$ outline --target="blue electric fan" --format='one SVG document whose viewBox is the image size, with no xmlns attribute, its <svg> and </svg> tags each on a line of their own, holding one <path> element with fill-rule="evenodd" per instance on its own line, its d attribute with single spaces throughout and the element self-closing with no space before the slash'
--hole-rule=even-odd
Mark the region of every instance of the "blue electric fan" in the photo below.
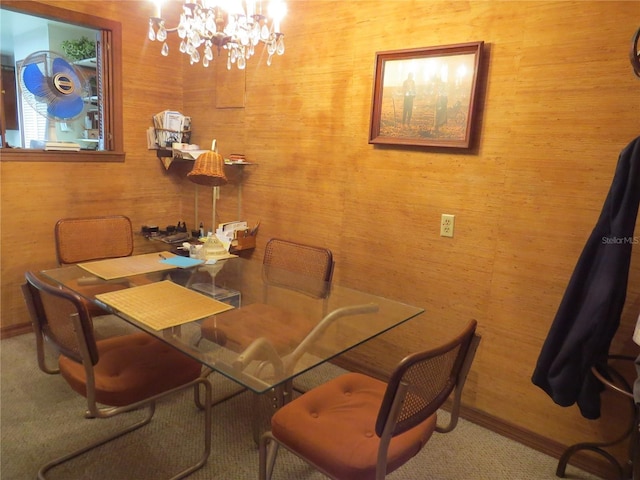
<svg viewBox="0 0 640 480">
<path fill-rule="evenodd" d="M 31 54 L 23 61 L 19 73 L 19 82 L 23 96 L 29 104 L 40 114 L 50 120 L 59 121 L 68 121 L 77 118 L 83 114 L 85 107 L 84 99 L 88 98 L 90 94 L 90 87 L 86 78 L 82 72 L 61 55 L 50 51 L 38 51 Z"/>
<path fill-rule="evenodd" d="M 41 144 L 45 150 L 80 150 L 80 145 L 74 142 L 57 142 L 56 123 L 60 122 L 65 131 L 69 131 L 66 122 L 76 119 L 85 113 L 86 100 L 90 98 L 91 91 L 89 83 L 83 73 L 63 56 L 51 51 L 38 51 L 29 55 L 22 63 L 18 72 L 20 90 L 25 101 L 34 111 L 46 118 L 47 122 L 44 133 L 45 141 L 34 139 L 30 140 L 31 148 L 39 148 Z"/>
</svg>

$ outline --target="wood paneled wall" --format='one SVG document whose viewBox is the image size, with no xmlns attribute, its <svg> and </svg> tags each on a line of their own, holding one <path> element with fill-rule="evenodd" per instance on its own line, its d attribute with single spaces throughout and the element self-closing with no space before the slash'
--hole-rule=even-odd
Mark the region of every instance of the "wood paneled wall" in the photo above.
<svg viewBox="0 0 640 480">
<path fill-rule="evenodd" d="M 478 320 L 483 338 L 463 401 L 468 407 L 545 438 L 547 450 L 579 441 L 610 438 L 625 428 L 628 410 L 607 393 L 601 421 L 583 420 L 576 407 L 561 408 L 529 381 L 538 355 L 578 257 L 598 217 L 611 182 L 620 150 L 639 133 L 640 82 L 634 77 L 628 59 L 629 42 L 637 26 L 638 5 L 630 2 L 578 2 L 298 1 L 288 1 L 289 13 L 283 24 L 287 51 L 267 68 L 264 58 L 248 61 L 244 109 L 215 109 L 214 85 L 226 78 L 201 73 L 198 67 L 185 90 L 185 108 L 193 117 L 199 143 L 215 137 L 222 153 L 240 152 L 259 165 L 245 168 L 241 208 L 244 219 L 261 222 L 258 251 L 268 238 L 279 235 L 331 247 L 336 257 L 336 281 L 425 307 L 425 317 L 350 355 L 353 360 L 378 370 L 388 369 L 403 353 L 446 338 L 472 317 Z M 367 143 L 375 52 L 389 50 L 467 42 L 484 39 L 486 46 L 478 145 L 469 152 L 372 146 Z M 627 308 L 612 351 L 639 352 L 629 338 L 640 308 L 640 272 L 634 257 Z M 236 219 L 235 186 L 224 186 L 218 214 L 227 221 Z M 440 214 L 456 214 L 454 239 L 439 237 Z"/>
<path fill-rule="evenodd" d="M 181 180 L 167 173 L 153 152 L 146 150 L 146 130 L 154 113 L 166 109 L 182 110 L 183 69 L 161 57 L 159 43 L 146 41 L 146 28 L 149 16 L 155 9 L 149 1 L 105 2 L 77 1 L 73 2 L 49 1 L 52 5 L 121 22 L 123 35 L 123 122 L 125 163 L 21 162 L 0 162 L 1 196 L 2 325 L 3 333 L 29 322 L 19 286 L 23 281 L 25 271 L 55 266 L 54 225 L 58 218 L 121 213 L 130 216 L 136 231 L 144 224 L 173 225 L 182 217 Z M 136 234 L 136 248 L 139 252 L 149 247 L 146 240 Z"/>
<path fill-rule="evenodd" d="M 335 281 L 425 307 L 425 315 L 351 355 L 352 361 L 384 372 L 406 352 L 447 339 L 471 318 L 478 320 L 483 338 L 463 399 L 468 412 L 496 421 L 548 451 L 580 441 L 611 438 L 626 427 L 626 412 L 613 395 L 605 394 L 601 420 L 583 420 L 576 407 L 561 408 L 529 381 L 538 355 L 578 257 L 600 213 L 621 149 L 639 134 L 640 81 L 633 75 L 628 59 L 630 39 L 638 24 L 638 2 L 396 1 L 287 0 L 289 14 L 283 23 L 287 52 L 268 67 L 261 50 L 247 63 L 243 108 L 216 108 L 217 86 L 228 80 L 223 71 L 191 65 L 177 54 L 178 42 L 170 40 L 171 57 L 160 57 L 158 44 L 145 41 L 147 18 L 153 7 L 147 2 L 49 2 L 122 21 L 124 38 L 125 164 L 96 165 L 2 163 L 2 328 L 22 323 L 27 318 L 18 289 L 24 270 L 54 265 L 53 225 L 58 217 L 96 213 L 126 213 L 136 226 L 146 223 L 172 224 L 180 218 L 194 224 L 194 186 L 183 178 L 190 166 L 174 164 L 167 173 L 145 146 L 145 132 L 153 113 L 170 107 L 193 116 L 193 142 L 206 146 L 216 137 L 221 154 L 243 153 L 258 165 L 228 171 L 230 184 L 222 187 L 217 212 L 219 221 L 262 221 L 254 257 L 259 262 L 266 239 L 277 235 L 332 248 L 336 261 Z M 463 43 L 483 39 L 486 46 L 477 146 L 468 151 L 370 146 L 367 142 L 375 51 Z M 630 337 L 640 308 L 640 271 L 637 251 L 633 258 L 627 304 L 612 352 L 638 354 Z M 456 214 L 455 238 L 439 237 L 440 214 Z M 207 225 L 211 216 L 211 192 L 199 189 L 199 216 Z"/>
</svg>

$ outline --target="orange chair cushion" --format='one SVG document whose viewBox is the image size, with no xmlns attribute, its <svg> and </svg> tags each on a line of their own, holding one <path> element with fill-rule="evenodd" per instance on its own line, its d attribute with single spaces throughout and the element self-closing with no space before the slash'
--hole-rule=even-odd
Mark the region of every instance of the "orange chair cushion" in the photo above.
<svg viewBox="0 0 640 480">
<path fill-rule="evenodd" d="M 197 378 L 201 371 L 201 364 L 161 341 L 144 332 L 114 337 L 98 341 L 99 361 L 94 367 L 96 391 L 96 401 L 101 404 L 111 406 L 119 406 L 128 405 L 185 384 Z M 86 396 L 86 381 L 84 366 L 62 355 L 59 359 L 60 372 L 73 389 L 81 395 Z"/>
<path fill-rule="evenodd" d="M 271 425 L 274 438 L 333 477 L 346 480 L 360 480 L 375 479 L 378 446 L 381 439 L 375 434 L 375 424 L 387 383 L 361 374 L 351 373 L 341 376 L 313 389 L 286 405 L 273 415 Z M 388 450 L 387 473 L 396 469 L 418 453 L 434 432 L 436 424 L 435 414 L 418 426 L 392 439 Z"/>
<path fill-rule="evenodd" d="M 308 318 L 271 305 L 258 303 L 231 310 L 203 321 L 201 328 L 202 337 L 218 343 L 216 339 L 221 337 L 219 332 L 223 332 L 223 337 L 227 343 L 226 347 L 238 351 L 244 350 L 257 338 L 263 337 L 268 339 L 280 355 L 284 355 L 294 350 L 315 325 L 314 321 Z M 277 322 L 272 319 L 278 318 Z"/>
</svg>

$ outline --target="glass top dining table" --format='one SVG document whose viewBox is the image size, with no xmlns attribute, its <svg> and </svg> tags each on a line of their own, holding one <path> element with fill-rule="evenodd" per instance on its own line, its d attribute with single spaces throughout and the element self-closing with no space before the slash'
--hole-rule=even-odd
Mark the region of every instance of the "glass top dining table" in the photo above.
<svg viewBox="0 0 640 480">
<path fill-rule="evenodd" d="M 299 274 L 271 269 L 266 275 L 264 266 L 258 261 L 238 257 L 219 261 L 214 264 L 129 275 L 105 280 L 87 269 L 90 264 L 66 266 L 45 270 L 40 273 L 55 283 L 66 286 L 91 303 L 99 306 L 139 329 L 147 332 L 200 362 L 205 366 L 257 393 L 263 393 L 286 382 L 303 373 L 424 313 L 422 308 L 338 285 L 333 283 L 317 290 L 329 292 L 326 298 L 317 298 L 277 286 L 277 279 L 286 280 L 286 284 L 308 285 L 311 280 Z M 272 307 L 283 314 L 269 317 L 269 325 L 261 325 L 253 312 Z M 179 319 L 168 326 L 159 326 L 149 321 L 167 314 Z M 112 300 L 114 295 L 123 295 L 130 301 L 138 302 L 134 311 Z M 233 330 L 242 332 L 243 342 L 228 341 L 234 337 Z M 152 290 L 156 296 L 148 297 Z"/>
</svg>

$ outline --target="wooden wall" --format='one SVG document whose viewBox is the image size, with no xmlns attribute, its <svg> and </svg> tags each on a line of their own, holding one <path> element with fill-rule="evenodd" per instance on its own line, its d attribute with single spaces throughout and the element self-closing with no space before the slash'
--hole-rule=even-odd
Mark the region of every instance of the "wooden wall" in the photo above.
<svg viewBox="0 0 640 480">
<path fill-rule="evenodd" d="M 2 329 L 4 333 L 29 321 L 19 287 L 25 271 L 55 266 L 54 225 L 58 218 L 121 213 L 130 216 L 136 231 L 144 224 L 174 225 L 181 217 L 181 182 L 167 173 L 153 152 L 146 150 L 146 130 L 154 113 L 166 109 L 182 110 L 182 70 L 169 62 L 161 63 L 160 46 L 156 43 L 147 46 L 146 29 L 149 15 L 154 11 L 153 4 L 147 1 L 129 2 L 70 2 L 50 1 L 45 3 L 122 22 L 123 36 L 123 122 L 125 163 L 11 162 L 3 160 L 0 164 L 1 192 Z M 136 235 L 136 247 L 138 251 L 148 248 L 147 241 Z"/>
<path fill-rule="evenodd" d="M 248 65 L 244 80 L 219 69 L 191 66 L 177 54 L 178 41 L 170 40 L 171 56 L 161 58 L 158 44 L 145 41 L 147 18 L 153 8 L 146 2 L 48 2 L 122 21 L 124 42 L 125 163 L 112 165 L 22 164 L 2 162 L 2 328 L 22 324 L 26 317 L 18 287 L 24 270 L 54 265 L 53 224 L 61 216 L 121 212 L 131 216 L 135 224 L 194 222 L 194 186 L 183 178 L 190 166 L 175 164 L 166 172 L 145 146 L 145 132 L 152 114 L 169 107 L 193 116 L 194 142 L 206 146 L 216 137 L 221 154 L 243 153 L 258 165 L 228 171 L 231 184 L 222 187 L 217 212 L 219 221 L 242 219 L 261 223 L 255 258 L 258 262 L 266 239 L 277 235 L 332 248 L 336 261 L 335 281 L 425 307 L 424 316 L 350 356 L 354 362 L 369 363 L 377 372 L 387 369 L 404 353 L 448 338 L 472 317 L 478 320 L 483 338 L 464 396 L 467 415 L 554 454 L 576 441 L 610 438 L 625 428 L 626 412 L 613 395 L 605 394 L 601 420 L 583 420 L 576 407 L 560 408 L 530 381 L 537 357 L 578 257 L 600 213 L 621 149 L 639 134 L 640 81 L 633 75 L 628 59 L 630 39 L 638 24 L 638 2 L 396 1 L 287 0 L 289 14 L 283 23 L 287 52 L 267 67 L 260 48 Z M 470 151 L 372 146 L 367 143 L 375 51 L 469 42 L 484 39 L 486 49 L 477 145 Z M 640 271 L 637 252 L 633 258 L 627 304 L 612 351 L 638 354 L 630 338 L 640 307 Z M 244 91 L 244 107 L 216 109 L 218 93 Z M 439 237 L 440 214 L 456 214 L 455 238 Z M 210 224 L 211 192 L 199 189 L 199 218 Z M 579 455 L 582 464 L 597 470 L 602 463 Z"/>
<path fill-rule="evenodd" d="M 578 441 L 608 438 L 624 430 L 627 412 L 607 394 L 602 420 L 584 421 L 576 407 L 561 408 L 529 381 L 538 355 L 576 261 L 596 221 L 611 182 L 620 150 L 639 134 L 640 81 L 634 77 L 628 59 L 629 41 L 638 24 L 637 2 L 578 2 L 288 1 L 289 14 L 283 23 L 287 51 L 267 68 L 265 58 L 248 61 L 244 108 L 216 109 L 216 93 L 228 77 L 207 75 L 198 66 L 185 89 L 185 109 L 193 116 L 197 140 L 202 143 L 215 136 L 222 153 L 240 152 L 259 165 L 245 168 L 241 209 L 247 221 L 261 221 L 258 250 L 273 235 L 329 246 L 336 256 L 336 281 L 425 307 L 425 316 L 351 358 L 378 369 L 388 368 L 404 352 L 446 338 L 472 317 L 478 320 L 483 339 L 464 398 L 466 407 L 503 422 L 507 430 L 533 433 L 527 441 L 551 452 Z M 468 152 L 371 146 L 367 144 L 375 52 L 464 42 L 485 40 L 486 56 L 478 145 Z M 635 257 L 627 308 L 613 350 L 638 354 L 630 338 L 640 307 L 640 273 Z M 236 219 L 235 186 L 224 186 L 218 212 L 225 222 Z M 456 214 L 454 239 L 439 237 L 440 214 Z"/>
</svg>

